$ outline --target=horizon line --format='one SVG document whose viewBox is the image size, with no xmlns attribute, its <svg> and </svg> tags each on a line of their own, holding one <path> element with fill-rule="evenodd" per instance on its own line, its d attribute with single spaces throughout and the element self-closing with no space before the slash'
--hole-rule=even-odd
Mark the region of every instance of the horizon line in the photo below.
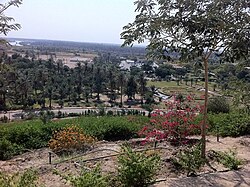
<svg viewBox="0 0 250 187">
<path fill-rule="evenodd" d="M 69 40 L 53 39 L 47 39 L 35 38 L 31 38 L 15 37 L 11 37 L 5 36 L 0 38 L 10 39 L 14 39 L 27 40 L 38 40 L 51 41 L 66 42 L 81 43 L 96 44 L 109 45 L 113 45 L 120 46 L 122 48 L 121 44 L 122 46 L 122 44 L 115 43 L 99 42 L 91 42 L 77 41 Z M 146 45 L 133 44 L 135 45 L 131 46 L 125 46 L 125 48 L 130 48 L 135 47 L 146 48 Z"/>
</svg>

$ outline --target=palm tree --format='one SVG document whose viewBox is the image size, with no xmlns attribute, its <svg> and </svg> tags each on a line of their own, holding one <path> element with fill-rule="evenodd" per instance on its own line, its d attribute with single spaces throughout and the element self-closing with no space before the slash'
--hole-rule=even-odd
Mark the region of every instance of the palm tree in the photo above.
<svg viewBox="0 0 250 187">
<path fill-rule="evenodd" d="M 146 82 L 147 84 L 145 77 L 144 79 L 144 74 L 142 71 L 139 76 L 139 87 L 140 85 L 139 90 L 141 97 L 141 105 L 143 105 L 143 99 L 145 95 L 146 89 Z"/>
<path fill-rule="evenodd" d="M 46 94 L 49 99 L 49 107 L 51 110 L 52 106 L 52 102 L 53 90 L 53 86 L 49 86 L 46 91 Z"/>
<path fill-rule="evenodd" d="M 114 72 L 114 68 L 113 67 L 110 67 L 109 71 L 108 69 L 108 76 L 109 86 L 110 92 L 109 97 L 112 102 L 116 99 L 115 89 L 116 85 L 116 80 L 115 73 L 112 72 Z"/>
<path fill-rule="evenodd" d="M 100 92 L 101 94 L 103 90 L 103 86 L 105 85 L 103 85 L 105 78 L 104 80 L 104 75 L 106 74 L 102 73 L 102 72 L 100 67 L 97 67 L 97 69 L 94 75 L 94 89 L 97 94 L 97 101 L 100 101 Z"/>
<path fill-rule="evenodd" d="M 123 98 L 122 100 L 123 96 L 123 89 L 125 88 L 123 88 L 125 84 L 125 76 L 123 72 L 120 72 L 119 77 L 118 75 L 118 80 L 120 88 L 120 104 L 122 108 L 123 104 Z"/>
<path fill-rule="evenodd" d="M 20 74 L 19 85 L 18 89 L 21 95 L 21 100 L 24 108 L 26 108 L 27 104 L 27 100 L 29 95 L 32 94 L 32 81 L 31 77 L 29 77 L 30 74 L 28 70 L 25 71 L 21 73 Z"/>
<path fill-rule="evenodd" d="M 83 80 L 83 68 L 81 62 L 78 62 L 76 67 L 75 68 L 76 74 L 76 78 L 77 90 L 76 90 L 78 94 L 78 98 L 80 101 L 81 97 L 81 96 L 83 85 L 82 86 Z"/>
<path fill-rule="evenodd" d="M 135 95 L 137 92 L 137 84 L 135 80 L 134 76 L 130 76 L 127 83 L 126 94 L 130 100 L 135 99 Z"/>
</svg>

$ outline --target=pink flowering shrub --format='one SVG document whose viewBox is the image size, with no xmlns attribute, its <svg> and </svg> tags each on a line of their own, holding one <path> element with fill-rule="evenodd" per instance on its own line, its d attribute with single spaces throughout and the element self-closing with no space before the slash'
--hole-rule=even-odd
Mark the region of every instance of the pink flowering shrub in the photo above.
<svg viewBox="0 0 250 187">
<path fill-rule="evenodd" d="M 191 135 L 195 131 L 200 130 L 200 124 L 198 124 L 196 119 L 198 115 L 203 109 L 199 104 L 195 105 L 192 96 L 188 96 L 183 100 L 178 100 L 174 97 L 172 101 L 167 102 L 166 105 L 167 109 L 163 111 L 164 110 L 155 110 L 151 116 L 151 119 L 149 124 L 143 127 L 139 133 L 139 135 L 146 137 L 146 141 L 164 140 L 168 140 L 172 142 L 180 142 L 184 143 L 187 136 Z"/>
</svg>

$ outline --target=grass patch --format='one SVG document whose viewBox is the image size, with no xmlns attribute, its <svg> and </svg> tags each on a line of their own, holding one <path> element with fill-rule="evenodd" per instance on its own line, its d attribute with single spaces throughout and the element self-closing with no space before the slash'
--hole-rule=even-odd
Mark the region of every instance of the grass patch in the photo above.
<svg viewBox="0 0 250 187">
<path fill-rule="evenodd" d="M 194 94 L 198 96 L 198 97 L 204 94 L 203 92 L 200 92 L 195 89 L 199 88 L 203 88 L 204 87 L 204 83 L 202 82 L 198 82 L 196 85 L 194 82 L 191 88 L 190 81 L 189 81 L 187 86 L 185 83 L 185 81 L 184 81 L 178 85 L 176 81 L 148 81 L 147 84 L 149 86 L 155 86 L 155 87 L 160 89 L 166 94 L 171 94 L 180 93 L 184 95 Z M 209 90 L 212 91 L 213 91 L 213 87 L 214 83 L 209 83 Z M 218 88 L 217 91 L 218 93 Z"/>
</svg>

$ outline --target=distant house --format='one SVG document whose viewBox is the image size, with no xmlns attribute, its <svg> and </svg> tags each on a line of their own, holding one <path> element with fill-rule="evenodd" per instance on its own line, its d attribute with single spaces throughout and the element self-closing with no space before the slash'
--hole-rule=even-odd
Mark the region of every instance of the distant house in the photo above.
<svg viewBox="0 0 250 187">
<path fill-rule="evenodd" d="M 119 66 L 121 69 L 122 70 L 130 71 L 130 68 L 133 66 L 135 66 L 139 68 L 141 67 L 143 63 L 141 62 L 136 62 L 132 60 L 122 60 Z"/>
<path fill-rule="evenodd" d="M 169 64 L 172 65 L 173 68 L 178 69 L 182 69 L 186 67 L 181 66 L 178 64 Z"/>
</svg>

